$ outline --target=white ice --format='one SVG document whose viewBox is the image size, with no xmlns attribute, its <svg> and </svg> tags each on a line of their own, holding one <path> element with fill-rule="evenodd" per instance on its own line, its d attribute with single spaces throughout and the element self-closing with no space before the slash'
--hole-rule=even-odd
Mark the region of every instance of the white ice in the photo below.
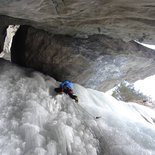
<svg viewBox="0 0 155 155">
<path fill-rule="evenodd" d="M 154 125 L 155 115 L 154 111 L 146 107 L 132 103 L 119 102 L 112 97 L 101 92 L 90 89 L 87 89 L 75 83 L 74 91 L 79 96 L 79 104 L 76 103 L 66 95 L 56 95 L 53 89 L 60 84 L 52 78 L 44 75 L 38 72 L 33 71 L 29 69 L 20 68 L 10 63 L 0 59 L 0 90 L 1 94 L 0 101 L 0 155 L 98 155 L 155 155 L 155 123 Z M 94 118 L 96 117 L 101 117 L 98 119 Z"/>
<path fill-rule="evenodd" d="M 4 43 L 3 50 L 0 54 L 0 58 L 4 58 L 8 60 L 12 59 L 10 57 L 10 49 L 12 44 L 13 38 L 13 37 L 18 29 L 19 27 L 19 25 L 9 25 L 7 29 L 6 35 Z"/>
<path fill-rule="evenodd" d="M 135 82 L 134 86 L 136 90 L 138 90 L 144 94 L 150 97 L 155 101 L 155 86 L 154 88 L 155 82 L 155 75 L 148 77 L 143 80 L 139 80 L 136 82 Z"/>
</svg>

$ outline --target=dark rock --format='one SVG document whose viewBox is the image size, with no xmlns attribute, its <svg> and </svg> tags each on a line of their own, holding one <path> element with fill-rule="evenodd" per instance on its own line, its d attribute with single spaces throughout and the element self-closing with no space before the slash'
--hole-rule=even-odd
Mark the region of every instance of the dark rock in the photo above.
<svg viewBox="0 0 155 155">
<path fill-rule="evenodd" d="M 52 35 L 44 31 L 35 29 L 31 27 L 27 26 L 21 26 L 14 37 L 12 47 L 12 61 L 20 65 L 33 68 L 40 71 L 50 75 L 60 81 L 68 79 L 74 82 L 77 82 L 87 87 L 89 87 L 104 91 L 114 87 L 114 85 L 119 83 L 123 80 L 127 80 L 131 82 L 138 80 L 138 79 L 146 77 L 155 73 L 155 52 L 132 41 L 127 43 L 119 39 L 114 39 L 110 37 L 103 35 L 93 35 L 86 38 L 74 38 L 70 36 L 62 35 Z"/>
<path fill-rule="evenodd" d="M 28 27 L 26 26 L 22 26 L 16 33 L 15 38 L 14 36 L 11 48 L 11 61 L 13 62 L 24 66 L 25 64 L 25 52 L 24 47 L 27 45 L 25 44 L 27 35 Z"/>
<path fill-rule="evenodd" d="M 0 54 L 3 50 L 3 48 L 6 35 L 7 26 L 0 26 Z"/>
</svg>

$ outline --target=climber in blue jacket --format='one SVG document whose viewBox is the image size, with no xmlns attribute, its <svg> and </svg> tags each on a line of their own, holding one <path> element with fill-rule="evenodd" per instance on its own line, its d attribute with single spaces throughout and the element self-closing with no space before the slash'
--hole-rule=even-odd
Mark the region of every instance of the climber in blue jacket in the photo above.
<svg viewBox="0 0 155 155">
<path fill-rule="evenodd" d="M 67 94 L 73 99 L 77 102 L 78 102 L 78 98 L 73 92 L 73 83 L 70 81 L 66 80 L 62 82 L 59 86 L 59 88 L 55 88 L 55 91 L 58 93 L 63 93 L 63 92 Z"/>
</svg>

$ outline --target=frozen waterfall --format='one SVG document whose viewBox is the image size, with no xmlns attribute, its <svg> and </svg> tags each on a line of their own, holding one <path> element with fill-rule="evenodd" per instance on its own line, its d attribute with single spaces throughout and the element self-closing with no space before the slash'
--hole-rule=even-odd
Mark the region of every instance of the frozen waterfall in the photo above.
<svg viewBox="0 0 155 155">
<path fill-rule="evenodd" d="M 1 94 L 0 101 L 0 154 L 3 155 L 98 155 L 155 155 L 155 112 L 151 109 L 137 104 L 120 102 L 104 93 L 90 89 L 87 89 L 75 83 L 75 92 L 79 98 L 79 104 L 76 103 L 66 95 L 56 95 L 53 89 L 59 85 L 59 83 L 50 77 L 29 69 L 20 68 L 8 62 L 1 59 L 0 62 L 0 90 Z M 99 120 L 94 118 L 100 116 Z"/>
</svg>

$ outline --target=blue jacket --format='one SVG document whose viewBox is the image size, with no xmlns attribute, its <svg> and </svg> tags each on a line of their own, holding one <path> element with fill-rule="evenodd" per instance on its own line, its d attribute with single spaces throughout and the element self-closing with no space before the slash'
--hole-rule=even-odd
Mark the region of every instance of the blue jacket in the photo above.
<svg viewBox="0 0 155 155">
<path fill-rule="evenodd" d="M 62 88 L 66 87 L 70 89 L 73 89 L 73 83 L 67 80 L 63 81 L 60 85 L 60 88 L 64 89 Z"/>
</svg>

